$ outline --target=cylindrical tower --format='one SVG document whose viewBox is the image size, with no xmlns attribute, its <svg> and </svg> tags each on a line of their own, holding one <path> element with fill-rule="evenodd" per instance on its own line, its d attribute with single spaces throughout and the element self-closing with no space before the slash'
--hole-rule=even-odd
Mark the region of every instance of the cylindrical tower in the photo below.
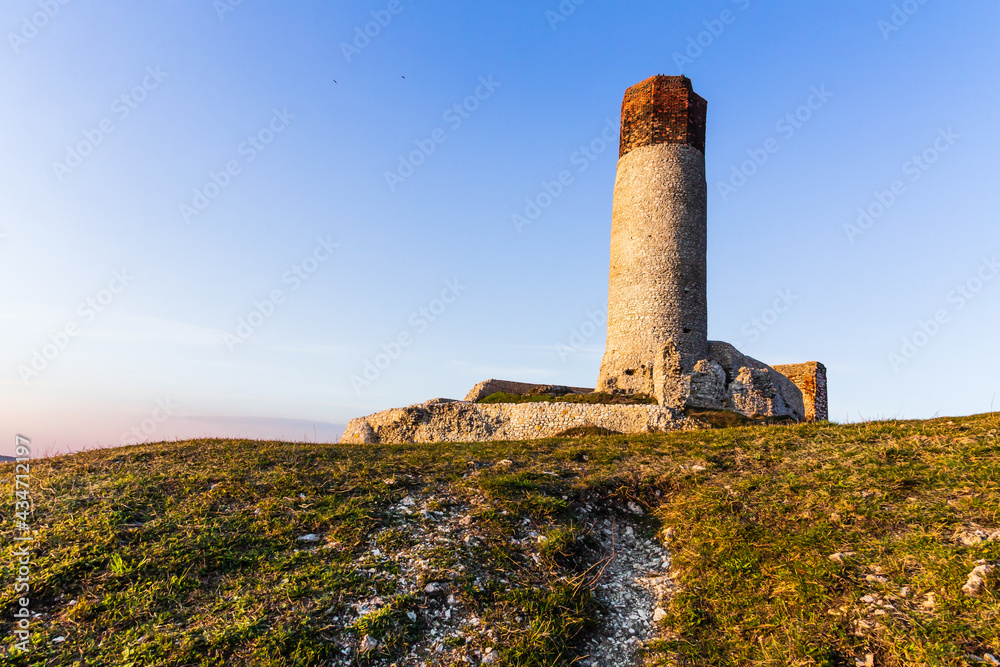
<svg viewBox="0 0 1000 667">
<path fill-rule="evenodd" d="M 652 383 L 665 354 L 679 356 L 680 372 L 689 373 L 697 361 L 707 357 L 707 299 L 706 278 L 707 228 L 707 189 L 704 157 L 707 102 L 695 93 L 687 77 L 658 75 L 627 89 L 623 103 L 619 158 L 614 195 L 611 246 L 607 343 L 598 381 L 598 392 L 655 394 Z"/>
</svg>

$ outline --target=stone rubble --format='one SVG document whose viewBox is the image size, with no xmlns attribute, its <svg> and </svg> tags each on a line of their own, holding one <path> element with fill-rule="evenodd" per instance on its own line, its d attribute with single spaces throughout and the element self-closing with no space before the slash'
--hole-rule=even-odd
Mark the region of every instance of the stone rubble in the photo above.
<svg viewBox="0 0 1000 667">
<path fill-rule="evenodd" d="M 641 537 L 630 524 L 610 519 L 605 519 L 594 527 L 593 535 L 599 539 L 605 563 L 595 594 L 606 611 L 602 614 L 600 630 L 586 646 L 590 656 L 578 662 L 583 667 L 627 667 L 634 664 L 639 650 L 650 640 L 660 637 L 658 622 L 667 616 L 665 607 L 673 588 L 669 575 L 671 561 L 666 549 L 653 539 Z"/>
<path fill-rule="evenodd" d="M 967 595 L 973 597 L 977 597 L 981 595 L 989 579 L 997 569 L 998 565 L 984 560 L 979 560 L 973 570 L 969 575 L 966 584 L 962 587 L 962 591 Z"/>
<path fill-rule="evenodd" d="M 972 526 L 955 534 L 952 540 L 957 543 L 969 547 L 991 542 L 1000 542 L 1000 530 L 991 532 L 976 526 Z"/>
<path fill-rule="evenodd" d="M 437 665 L 488 665 L 500 659 L 497 633 L 464 604 L 451 580 L 474 568 L 473 550 L 487 539 L 476 531 L 476 501 L 412 492 L 391 508 L 398 521 L 386 526 L 379 535 L 389 535 L 389 531 L 405 531 L 407 547 L 395 551 L 385 546 L 373 548 L 368 555 L 377 563 L 389 566 L 380 570 L 359 566 L 359 571 L 379 582 L 382 593 L 356 602 L 336 621 L 346 629 L 381 611 L 401 596 L 415 596 L 417 603 L 405 616 L 421 633 L 402 656 L 381 657 L 385 639 L 368 633 L 358 637 L 344 631 L 339 640 L 341 659 L 334 664 L 348 667 L 363 657 L 373 666 L 411 667 Z M 600 610 L 598 627 L 586 635 L 577 664 L 588 667 L 634 667 L 640 647 L 661 634 L 658 622 L 666 616 L 665 607 L 672 589 L 669 552 L 654 538 L 644 536 L 625 507 L 620 514 L 595 517 L 598 507 L 585 504 L 576 510 L 578 520 L 592 539 L 593 553 L 588 550 L 588 580 Z M 512 546 L 522 548 L 539 563 L 536 550 L 544 541 L 529 519 L 525 521 L 512 541 Z M 443 552 L 462 555 L 455 570 L 443 571 L 435 560 Z M 500 572 L 498 578 L 481 584 L 510 585 Z M 386 594 L 386 583 L 396 590 Z"/>
</svg>

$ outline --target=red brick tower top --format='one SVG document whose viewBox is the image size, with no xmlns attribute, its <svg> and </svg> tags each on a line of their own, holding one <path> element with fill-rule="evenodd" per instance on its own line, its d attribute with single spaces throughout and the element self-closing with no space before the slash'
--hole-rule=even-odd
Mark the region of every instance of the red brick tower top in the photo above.
<svg viewBox="0 0 1000 667">
<path fill-rule="evenodd" d="M 704 154 L 707 111 L 707 102 L 693 91 L 690 79 L 684 76 L 672 76 L 658 75 L 649 78 L 627 90 L 623 101 L 620 146 L 620 158 L 638 147 L 661 144 L 684 144 L 693 146 Z"/>
</svg>

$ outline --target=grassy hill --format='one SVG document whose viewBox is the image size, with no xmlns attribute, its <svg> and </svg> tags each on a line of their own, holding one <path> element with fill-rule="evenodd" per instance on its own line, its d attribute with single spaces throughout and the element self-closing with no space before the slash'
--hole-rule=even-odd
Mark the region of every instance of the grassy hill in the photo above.
<svg viewBox="0 0 1000 667">
<path fill-rule="evenodd" d="M 1000 588 L 994 575 L 973 597 L 962 590 L 978 561 L 1000 562 L 1000 413 L 962 418 L 839 425 L 754 426 L 647 436 L 582 435 L 531 442 L 389 446 L 357 446 L 214 440 L 150 444 L 35 461 L 32 465 L 33 543 L 31 653 L 12 652 L 7 639 L 0 660 L 4 665 L 587 665 L 595 654 L 621 665 L 632 656 L 648 664 L 731 665 L 967 665 L 1000 650 Z M 17 606 L 14 525 L 8 512 L 4 527 L 0 627 L 9 639 Z M 14 466 L 1 465 L 3 493 L 12 498 Z"/>
</svg>

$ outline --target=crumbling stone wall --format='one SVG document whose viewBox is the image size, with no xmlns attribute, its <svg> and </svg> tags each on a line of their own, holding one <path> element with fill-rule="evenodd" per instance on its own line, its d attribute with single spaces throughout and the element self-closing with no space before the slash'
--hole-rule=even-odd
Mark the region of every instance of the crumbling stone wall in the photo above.
<svg viewBox="0 0 1000 667">
<path fill-rule="evenodd" d="M 707 191 L 704 154 L 706 102 L 694 93 L 687 77 L 656 76 L 628 90 L 622 112 L 621 148 L 615 187 L 612 224 L 607 345 L 598 381 L 598 391 L 653 394 L 654 374 L 668 344 L 677 349 L 683 370 L 689 373 L 697 362 L 707 356 Z"/>
<path fill-rule="evenodd" d="M 780 365 L 772 367 L 786 377 L 799 388 L 802 394 L 805 411 L 805 418 L 809 421 L 824 421 L 829 420 L 827 390 L 827 368 L 821 363 L 814 361 L 800 364 Z"/>
<path fill-rule="evenodd" d="M 594 426 L 618 433 L 662 433 L 696 426 L 679 411 L 661 405 L 612 405 L 547 402 L 514 404 L 481 404 L 443 399 L 435 399 L 422 404 L 380 412 L 350 421 L 340 442 L 353 444 L 392 443 L 470 442 L 508 440 L 527 440 L 551 437 L 570 428 Z"/>
</svg>

